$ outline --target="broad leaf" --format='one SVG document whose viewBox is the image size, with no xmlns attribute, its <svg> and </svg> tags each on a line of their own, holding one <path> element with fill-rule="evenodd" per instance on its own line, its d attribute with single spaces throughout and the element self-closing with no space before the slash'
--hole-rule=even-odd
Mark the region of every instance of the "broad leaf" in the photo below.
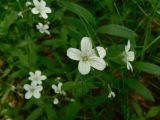
<svg viewBox="0 0 160 120">
<path fill-rule="evenodd" d="M 129 80 L 126 80 L 125 82 L 130 88 L 134 90 L 142 96 L 147 100 L 152 101 L 154 101 L 154 99 L 151 93 L 148 89 L 149 88 L 147 88 L 142 84 L 138 81 L 133 79 Z"/>
<path fill-rule="evenodd" d="M 97 32 L 100 33 L 105 33 L 111 35 L 121 37 L 126 38 L 130 39 L 128 38 L 133 38 L 137 37 L 137 34 L 132 30 L 126 27 L 118 25 L 112 24 L 110 25 L 106 25 L 99 28 L 98 28 Z"/>
</svg>

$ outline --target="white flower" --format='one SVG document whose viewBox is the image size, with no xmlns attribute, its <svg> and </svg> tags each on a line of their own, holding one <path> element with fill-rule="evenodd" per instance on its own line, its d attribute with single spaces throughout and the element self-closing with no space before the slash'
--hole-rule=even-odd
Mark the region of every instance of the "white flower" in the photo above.
<svg viewBox="0 0 160 120">
<path fill-rule="evenodd" d="M 46 2 L 43 0 L 38 1 L 40 0 L 33 0 L 34 5 L 35 7 L 31 9 L 33 10 L 31 10 L 33 14 L 39 14 L 45 19 L 49 18 L 48 17 L 47 13 L 51 13 L 51 9 L 48 7 L 46 7 Z"/>
<path fill-rule="evenodd" d="M 81 41 L 81 52 L 79 49 L 73 48 L 69 48 L 67 51 L 67 56 L 71 59 L 78 61 L 79 61 L 78 68 L 79 72 L 83 75 L 85 75 L 89 73 L 91 68 L 92 67 L 98 70 L 102 70 L 101 71 L 105 69 L 106 65 L 105 61 L 102 59 L 105 57 L 106 53 L 105 49 L 102 47 L 96 47 L 97 51 L 98 51 L 99 57 L 97 56 L 95 51 L 92 47 L 92 44 L 90 38 L 86 37 L 83 37 Z"/>
<path fill-rule="evenodd" d="M 60 101 L 56 98 L 55 99 L 54 97 L 53 104 L 58 104 L 59 102 Z"/>
<path fill-rule="evenodd" d="M 66 95 L 65 91 L 61 90 L 62 84 L 60 81 L 57 86 L 53 84 L 52 86 L 52 90 L 53 89 L 55 93 L 59 94 Z"/>
<path fill-rule="evenodd" d="M 23 14 L 21 10 L 18 14 L 18 16 L 23 18 Z"/>
<path fill-rule="evenodd" d="M 24 89 L 27 91 L 25 95 L 25 99 L 29 99 L 33 96 L 36 98 L 40 98 L 41 94 L 40 96 L 40 91 L 42 91 L 43 87 L 38 85 L 34 83 L 31 83 L 31 85 L 27 84 L 24 85 Z"/>
<path fill-rule="evenodd" d="M 35 73 L 31 72 L 29 72 L 30 78 L 29 76 L 29 81 L 30 79 L 33 83 L 38 84 L 42 84 L 42 80 L 48 79 L 47 78 L 45 75 L 41 75 L 41 71 L 37 70 L 36 69 Z"/>
<path fill-rule="evenodd" d="M 75 100 L 76 99 L 72 98 L 71 97 L 70 102 L 75 102 Z"/>
<path fill-rule="evenodd" d="M 33 5 L 31 2 L 27 1 L 25 5 L 27 7 Z"/>
<path fill-rule="evenodd" d="M 132 65 L 131 65 L 130 61 L 134 61 L 135 57 L 134 51 L 129 51 L 130 49 L 130 40 L 128 40 L 128 42 L 126 46 L 125 47 L 125 52 L 124 57 L 125 55 L 125 60 L 123 61 L 125 61 L 127 65 L 127 69 L 133 71 Z"/>
<path fill-rule="evenodd" d="M 49 30 L 48 32 L 49 27 L 48 24 L 44 24 L 44 26 L 42 23 L 38 23 L 36 26 L 36 27 L 39 31 L 41 33 L 45 33 L 50 34 Z"/>
<path fill-rule="evenodd" d="M 108 93 L 108 98 L 114 98 L 115 97 L 115 93 L 112 91 L 110 91 L 109 95 Z"/>
</svg>

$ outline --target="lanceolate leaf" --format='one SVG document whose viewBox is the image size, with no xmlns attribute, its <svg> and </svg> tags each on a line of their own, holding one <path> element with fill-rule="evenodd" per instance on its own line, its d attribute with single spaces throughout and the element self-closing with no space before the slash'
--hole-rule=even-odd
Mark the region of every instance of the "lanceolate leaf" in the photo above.
<svg viewBox="0 0 160 120">
<path fill-rule="evenodd" d="M 85 21 L 93 24 L 94 26 L 96 23 L 96 21 L 93 15 L 85 8 L 77 4 L 69 2 L 64 1 L 60 2 L 70 11 L 78 15 L 79 16 L 81 16 Z"/>
<path fill-rule="evenodd" d="M 156 107 L 151 107 L 147 114 L 147 118 L 150 118 L 156 116 L 159 112 L 160 114 L 160 106 L 154 106 Z"/>
<path fill-rule="evenodd" d="M 154 101 L 154 99 L 151 93 L 148 89 L 149 88 L 147 88 L 142 84 L 138 81 L 133 79 L 129 80 L 126 80 L 125 82 L 128 86 L 129 87 L 134 90 L 142 96 L 147 100 L 152 101 Z"/>
<path fill-rule="evenodd" d="M 137 70 L 145 72 L 156 75 L 160 75 L 160 67 L 152 63 L 144 62 L 135 62 L 135 64 L 133 64 L 134 69 L 138 69 Z"/>
<path fill-rule="evenodd" d="M 121 37 L 126 38 L 130 39 L 128 38 L 135 38 L 137 35 L 134 31 L 126 27 L 118 25 L 112 24 L 110 25 L 106 25 L 99 28 L 98 28 L 97 32 L 100 33 L 105 33 L 111 35 Z"/>
</svg>

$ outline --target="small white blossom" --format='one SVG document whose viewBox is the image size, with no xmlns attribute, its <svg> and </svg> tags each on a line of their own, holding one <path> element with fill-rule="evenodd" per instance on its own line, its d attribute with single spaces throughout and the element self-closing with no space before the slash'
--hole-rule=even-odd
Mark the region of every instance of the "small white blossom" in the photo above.
<svg viewBox="0 0 160 120">
<path fill-rule="evenodd" d="M 39 31 L 41 33 L 45 33 L 50 34 L 49 30 L 48 32 L 49 27 L 48 24 L 44 24 L 44 26 L 42 23 L 38 23 L 36 26 L 36 27 Z"/>
<path fill-rule="evenodd" d="M 27 1 L 25 5 L 27 7 L 33 5 L 31 2 Z"/>
<path fill-rule="evenodd" d="M 17 90 L 16 89 L 16 88 L 13 84 L 10 89 L 13 91 Z"/>
<path fill-rule="evenodd" d="M 115 93 L 112 91 L 110 91 L 109 95 L 108 93 L 108 98 L 114 98 L 115 97 Z"/>
<path fill-rule="evenodd" d="M 31 83 L 31 85 L 27 84 L 24 85 L 24 89 L 27 91 L 25 95 L 25 99 L 29 99 L 33 96 L 36 98 L 40 98 L 41 94 L 40 95 L 40 91 L 42 91 L 43 87 L 34 83 Z"/>
<path fill-rule="evenodd" d="M 54 97 L 53 104 L 58 104 L 59 102 L 60 101 L 56 98 L 55 99 Z"/>
<path fill-rule="evenodd" d="M 71 97 L 70 102 L 74 102 L 76 100 L 72 98 Z"/>
<path fill-rule="evenodd" d="M 99 57 L 97 56 L 95 51 L 92 47 L 91 39 L 87 37 L 83 37 L 81 41 L 81 50 L 74 48 L 69 48 L 67 51 L 67 55 L 70 59 L 74 60 L 79 61 L 78 68 L 79 72 L 83 75 L 85 75 L 89 73 L 91 68 L 92 67 L 98 70 L 102 70 L 101 71 L 105 69 L 106 65 L 106 62 L 102 59 L 105 57 L 106 53 L 105 49 L 102 47 L 96 47 L 97 51 L 98 51 Z"/>
<path fill-rule="evenodd" d="M 33 10 L 31 10 L 33 14 L 39 14 L 45 19 L 49 18 L 48 17 L 47 13 L 51 13 L 51 9 L 48 7 L 46 7 L 46 2 L 43 0 L 38 1 L 40 0 L 33 0 L 34 5 L 35 7 L 31 9 Z"/>
<path fill-rule="evenodd" d="M 61 89 L 62 85 L 62 83 L 60 81 L 57 86 L 53 84 L 52 87 L 52 88 L 56 94 L 59 94 L 66 95 L 65 91 L 64 91 Z"/>
<path fill-rule="evenodd" d="M 29 81 L 30 79 L 33 83 L 38 84 L 42 84 L 42 80 L 44 80 L 48 78 L 46 76 L 41 74 L 41 71 L 37 70 L 36 69 L 35 73 L 31 72 L 29 72 L 30 78 L 29 76 Z"/>
<path fill-rule="evenodd" d="M 124 61 L 125 61 L 127 65 L 127 69 L 133 71 L 132 65 L 131 65 L 130 61 L 134 61 L 135 57 L 134 51 L 129 51 L 130 49 L 130 40 L 128 40 L 128 42 L 126 46 L 125 45 L 125 49 L 124 56 L 125 56 Z"/>
<path fill-rule="evenodd" d="M 18 14 L 18 16 L 23 18 L 23 14 L 21 10 Z"/>
</svg>

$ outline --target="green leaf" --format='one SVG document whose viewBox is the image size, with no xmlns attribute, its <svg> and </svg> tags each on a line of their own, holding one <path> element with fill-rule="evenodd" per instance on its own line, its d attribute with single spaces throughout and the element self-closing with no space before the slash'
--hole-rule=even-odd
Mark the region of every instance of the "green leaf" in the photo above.
<svg viewBox="0 0 160 120">
<path fill-rule="evenodd" d="M 123 26 L 112 24 L 110 25 L 106 25 L 99 28 L 98 28 L 97 32 L 100 33 L 107 33 L 107 34 L 120 37 L 126 38 L 130 39 L 128 38 L 133 38 L 137 37 L 137 34 L 132 30 Z"/>
<path fill-rule="evenodd" d="M 132 103 L 134 108 L 136 112 L 139 117 L 142 117 L 143 113 L 143 112 L 139 104 L 137 103 L 139 102 L 134 102 Z"/>
<path fill-rule="evenodd" d="M 52 107 L 52 104 L 45 104 L 44 107 L 44 112 L 46 113 L 48 120 L 57 120 L 58 118 L 55 111 Z"/>
<path fill-rule="evenodd" d="M 17 13 L 18 15 L 18 13 L 14 11 L 13 10 L 10 14 L 6 14 L 5 18 L 3 20 L 0 24 L 0 29 L 1 27 L 0 32 L 0 36 L 6 35 L 10 26 L 13 24 L 18 17 Z"/>
<path fill-rule="evenodd" d="M 133 68 L 138 70 L 141 71 L 156 75 L 160 75 L 160 67 L 152 63 L 144 62 L 136 62 L 133 64 Z"/>
<path fill-rule="evenodd" d="M 85 21 L 93 24 L 94 26 L 96 23 L 96 21 L 93 15 L 85 8 L 81 6 L 74 3 L 63 1 L 60 2 L 70 11 L 78 15 L 79 16 L 81 16 Z"/>
<path fill-rule="evenodd" d="M 72 102 L 74 103 L 70 103 L 69 106 L 67 106 L 65 117 L 66 120 L 74 120 L 76 116 L 80 109 L 80 105 L 79 102 Z"/>
<path fill-rule="evenodd" d="M 27 118 L 26 120 L 35 120 L 41 116 L 43 111 L 42 108 L 37 108 L 33 110 Z"/>
<path fill-rule="evenodd" d="M 136 80 L 130 79 L 132 80 L 126 80 L 125 82 L 128 86 L 129 87 L 134 90 L 142 96 L 147 100 L 152 101 L 154 101 L 154 99 L 151 93 L 148 89 L 149 88 L 146 88 L 143 84 Z"/>
<path fill-rule="evenodd" d="M 153 106 L 155 107 L 151 107 L 146 116 L 148 118 L 149 118 L 156 116 L 159 112 L 160 114 L 160 106 Z"/>
</svg>

